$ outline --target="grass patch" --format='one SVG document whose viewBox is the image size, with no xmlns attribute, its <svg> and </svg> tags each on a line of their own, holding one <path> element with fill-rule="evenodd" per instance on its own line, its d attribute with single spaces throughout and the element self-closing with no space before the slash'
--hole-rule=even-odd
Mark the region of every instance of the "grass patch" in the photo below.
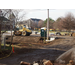
<svg viewBox="0 0 75 75">
<path fill-rule="evenodd" d="M 12 50 L 12 47 L 8 46 L 5 46 L 5 49 L 4 48 L 3 44 L 2 46 L 1 44 L 1 48 L 2 52 L 3 50 Z"/>
<path fill-rule="evenodd" d="M 62 35 L 66 34 L 70 34 L 72 32 L 68 32 L 64 31 L 66 32 L 62 31 L 49 31 L 49 35 L 50 33 L 54 33 L 55 34 L 56 32 L 60 32 Z M 37 31 L 40 32 L 42 31 Z"/>
<path fill-rule="evenodd" d="M 62 34 L 60 35 L 70 34 L 72 32 L 62 32 L 63 31 L 59 32 Z M 58 31 L 49 31 L 49 35 L 50 33 L 54 33 L 54 34 Z"/>
<path fill-rule="evenodd" d="M 12 50 L 12 46 L 11 44 L 11 48 L 9 44 L 5 44 L 5 49 L 4 48 L 4 44 L 1 44 L 1 50 L 8 50 Z"/>
</svg>

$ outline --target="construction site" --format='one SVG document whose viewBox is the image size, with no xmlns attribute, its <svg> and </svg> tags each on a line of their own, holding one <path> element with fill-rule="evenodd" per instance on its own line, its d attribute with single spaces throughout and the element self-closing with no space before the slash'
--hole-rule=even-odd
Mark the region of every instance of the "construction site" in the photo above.
<svg viewBox="0 0 75 75">
<path fill-rule="evenodd" d="M 6 24 L 6 27 L 10 29 L 10 31 L 1 32 L 0 38 L 1 42 L 0 40 L 1 45 L 0 56 L 0 65 L 75 65 L 75 32 L 74 28 L 73 31 L 61 31 L 64 29 L 57 31 L 59 30 L 51 29 L 54 31 L 50 31 L 49 28 L 49 16 L 48 14 L 47 26 L 43 27 L 43 25 L 40 29 L 40 31 L 38 30 L 31 30 L 30 25 L 28 28 L 27 25 L 23 24 L 21 24 L 17 26 L 11 25 L 15 22 L 12 23 L 10 18 L 10 22 L 8 19 L 7 22 L 8 21 L 7 23 L 9 24 L 8 27 L 7 26 Z M 3 29 L 4 28 L 6 29 L 5 27 L 6 21 L 5 21 L 5 25 L 4 23 L 1 23 L 2 21 L 0 22 L 1 24 L 4 24 L 4 25 Z M 32 20 L 36 20 L 36 19 L 30 19 Z M 38 20 L 40 19 L 37 19 L 37 21 Z M 1 18 L 3 18 L 2 16 Z M 10 25 L 10 28 L 9 26 Z"/>
</svg>

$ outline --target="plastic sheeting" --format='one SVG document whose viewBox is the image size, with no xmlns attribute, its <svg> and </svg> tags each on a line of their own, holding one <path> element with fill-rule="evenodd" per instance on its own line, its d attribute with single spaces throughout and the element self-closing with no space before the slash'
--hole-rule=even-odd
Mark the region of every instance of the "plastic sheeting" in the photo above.
<svg viewBox="0 0 75 75">
<path fill-rule="evenodd" d="M 72 48 L 61 55 L 55 60 L 55 63 L 64 64 L 66 64 L 70 61 L 68 60 L 73 60 L 73 61 L 75 65 L 75 47 L 73 48 Z"/>
<path fill-rule="evenodd" d="M 55 38 L 50 38 L 50 42 L 51 41 L 55 40 Z"/>
</svg>

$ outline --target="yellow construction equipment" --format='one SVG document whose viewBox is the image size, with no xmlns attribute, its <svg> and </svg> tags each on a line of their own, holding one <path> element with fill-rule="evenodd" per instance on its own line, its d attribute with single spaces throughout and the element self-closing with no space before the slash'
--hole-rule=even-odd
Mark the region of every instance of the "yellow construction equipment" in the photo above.
<svg viewBox="0 0 75 75">
<path fill-rule="evenodd" d="M 30 29 L 26 28 L 26 25 L 20 25 L 19 27 L 15 27 L 14 34 L 14 35 L 18 35 L 29 36 L 32 32 Z"/>
</svg>

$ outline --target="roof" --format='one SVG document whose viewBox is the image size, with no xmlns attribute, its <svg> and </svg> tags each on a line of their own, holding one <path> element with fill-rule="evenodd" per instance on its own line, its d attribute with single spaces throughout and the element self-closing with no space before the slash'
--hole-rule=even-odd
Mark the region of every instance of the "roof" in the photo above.
<svg viewBox="0 0 75 75">
<path fill-rule="evenodd" d="M 4 21 L 11 21 L 9 20 L 3 16 L 0 16 L 0 20 L 1 19 Z"/>
<path fill-rule="evenodd" d="M 40 21 L 42 19 L 31 18 L 31 20 L 36 21 Z"/>
</svg>

